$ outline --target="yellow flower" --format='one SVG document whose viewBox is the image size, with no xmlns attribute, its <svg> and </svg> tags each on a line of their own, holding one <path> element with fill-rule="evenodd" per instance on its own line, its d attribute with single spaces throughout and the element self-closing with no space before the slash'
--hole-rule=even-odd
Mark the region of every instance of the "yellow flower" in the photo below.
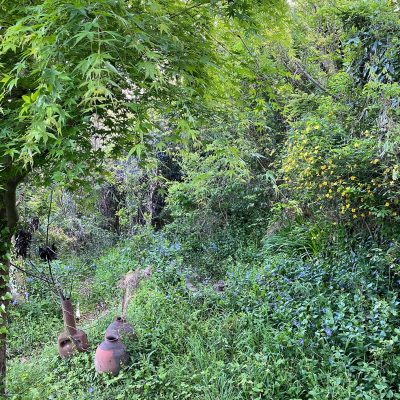
<svg viewBox="0 0 400 400">
<path fill-rule="evenodd" d="M 356 211 L 353 207 L 351 210 L 354 214 Z"/>
<path fill-rule="evenodd" d="M 355 176 L 351 176 L 350 178 L 353 182 L 356 178 Z"/>
<path fill-rule="evenodd" d="M 389 201 L 388 203 L 387 201 L 385 204 L 386 207 L 389 207 L 390 205 Z"/>
<path fill-rule="evenodd" d="M 320 125 L 315 125 L 314 128 L 316 130 L 320 129 Z"/>
<path fill-rule="evenodd" d="M 321 168 L 323 170 L 324 170 L 328 167 L 326 165 L 322 165 Z"/>
<path fill-rule="evenodd" d="M 328 184 L 327 180 L 326 182 L 325 180 L 322 184 L 324 185 L 322 186 L 327 186 Z"/>
<path fill-rule="evenodd" d="M 374 164 L 374 165 L 378 163 L 380 161 L 378 160 L 380 159 L 376 158 L 370 162 L 372 163 L 370 164 Z"/>
<path fill-rule="evenodd" d="M 357 217 L 357 215 L 355 213 L 353 216 L 353 219 L 356 219 Z"/>
</svg>

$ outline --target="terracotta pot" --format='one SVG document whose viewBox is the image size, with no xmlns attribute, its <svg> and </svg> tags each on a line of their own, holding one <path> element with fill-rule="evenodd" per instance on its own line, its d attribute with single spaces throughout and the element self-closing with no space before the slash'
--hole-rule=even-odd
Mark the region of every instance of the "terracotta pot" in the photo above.
<svg viewBox="0 0 400 400">
<path fill-rule="evenodd" d="M 115 376 L 118 375 L 122 365 L 127 364 L 129 357 L 125 346 L 120 340 L 118 336 L 114 335 L 111 335 L 106 337 L 104 341 L 98 346 L 96 351 L 94 360 L 95 366 L 96 371 L 100 373 L 110 373 Z"/>
<path fill-rule="evenodd" d="M 70 356 L 75 350 L 75 346 L 72 339 L 70 335 L 65 332 L 62 332 L 58 337 L 58 351 L 61 358 L 66 358 Z"/>
<path fill-rule="evenodd" d="M 108 327 L 105 333 L 105 337 L 110 336 L 117 336 L 122 339 L 125 337 L 131 340 L 137 339 L 137 337 L 133 327 L 130 323 L 128 323 L 124 317 L 118 316 L 114 318 L 114 320 Z"/>
<path fill-rule="evenodd" d="M 66 332 L 62 332 L 58 337 L 58 347 L 59 355 L 63 358 L 69 357 L 76 350 L 80 352 L 84 352 L 88 350 L 89 346 L 87 336 L 84 331 L 80 330 L 76 330 L 76 332 L 73 336 Z"/>
<path fill-rule="evenodd" d="M 80 352 L 88 351 L 89 346 L 87 336 L 84 331 L 77 329 L 72 305 L 71 301 L 68 299 L 62 301 L 62 307 L 65 331 L 60 334 L 58 338 L 58 347 L 59 355 L 63 358 L 69 357 L 76 350 Z"/>
</svg>

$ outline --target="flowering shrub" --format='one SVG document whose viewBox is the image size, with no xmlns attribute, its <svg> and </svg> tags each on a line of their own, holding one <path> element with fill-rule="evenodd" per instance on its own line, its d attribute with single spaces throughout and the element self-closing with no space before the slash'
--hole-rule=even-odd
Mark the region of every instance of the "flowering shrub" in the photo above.
<svg viewBox="0 0 400 400">
<path fill-rule="evenodd" d="M 337 222 L 342 221 L 389 218 L 398 221 L 400 213 L 400 193 L 397 188 L 397 182 L 400 177 L 399 168 L 400 160 L 392 154 L 381 155 L 381 146 L 378 133 L 365 129 L 352 137 L 340 123 L 326 119 L 308 118 L 294 124 L 291 131 L 286 144 L 286 153 L 282 162 L 282 171 L 284 183 L 281 187 L 289 192 L 292 198 L 298 199 L 304 207 L 312 208 L 314 211 L 322 213 L 332 221 Z"/>
</svg>

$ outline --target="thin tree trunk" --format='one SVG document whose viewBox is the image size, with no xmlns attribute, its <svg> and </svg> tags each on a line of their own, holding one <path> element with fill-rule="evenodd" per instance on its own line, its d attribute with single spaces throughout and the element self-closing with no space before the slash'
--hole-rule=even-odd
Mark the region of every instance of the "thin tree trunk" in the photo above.
<svg viewBox="0 0 400 400">
<path fill-rule="evenodd" d="M 23 178 L 13 178 L 4 183 L 0 190 L 0 235 L 1 239 L 0 248 L 0 398 L 3 398 L 6 394 L 6 350 L 7 328 L 7 308 L 9 301 L 8 285 L 9 277 L 9 255 L 11 244 L 11 239 L 18 221 L 18 217 L 16 205 L 16 189 L 18 184 Z"/>
<path fill-rule="evenodd" d="M 9 232 L 7 225 L 7 220 L 5 206 L 3 199 L 3 196 L 0 196 L 0 233 L 1 237 L 0 250 L 0 296 L 1 300 L 0 319 L 0 388 L 0 398 L 5 395 L 5 386 L 6 364 L 6 325 L 7 321 L 6 316 L 6 299 L 5 299 L 7 288 L 6 276 L 8 275 L 8 265 L 7 256 L 10 243 Z"/>
</svg>

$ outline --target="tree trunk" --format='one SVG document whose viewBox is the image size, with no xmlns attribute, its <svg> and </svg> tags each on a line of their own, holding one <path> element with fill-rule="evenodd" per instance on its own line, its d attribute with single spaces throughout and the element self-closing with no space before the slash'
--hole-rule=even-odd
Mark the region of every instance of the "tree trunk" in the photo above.
<svg viewBox="0 0 400 400">
<path fill-rule="evenodd" d="M 9 274 L 9 259 L 10 255 L 11 239 L 18 221 L 18 217 L 16 205 L 16 190 L 18 183 L 23 179 L 19 177 L 10 179 L 0 186 L 0 235 L 1 239 L 0 246 L 0 399 L 6 394 L 5 380 L 6 376 L 6 345 L 7 323 L 7 316 L 6 312 L 10 296 L 8 288 Z"/>
</svg>

